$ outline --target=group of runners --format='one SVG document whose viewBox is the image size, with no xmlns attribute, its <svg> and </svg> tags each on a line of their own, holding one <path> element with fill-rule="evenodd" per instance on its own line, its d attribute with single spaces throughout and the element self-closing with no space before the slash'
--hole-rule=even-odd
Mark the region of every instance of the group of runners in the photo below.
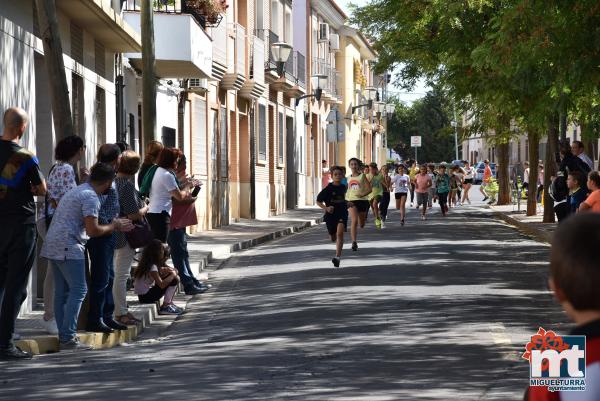
<svg viewBox="0 0 600 401">
<path fill-rule="evenodd" d="M 411 207 L 415 206 L 414 199 L 416 194 L 416 208 L 421 210 L 421 219 L 426 220 L 427 210 L 433 207 L 433 202 L 438 202 L 443 216 L 447 215 L 450 206 L 459 206 L 465 202 L 470 204 L 469 192 L 473 183 L 474 170 L 468 163 L 463 167 L 453 165 L 449 167 L 444 164 L 437 166 L 424 164 L 417 167 L 416 162 L 409 162 L 408 166 L 403 164 L 396 165 L 392 176 L 390 172 L 390 167 L 386 164 L 379 169 L 376 163 L 365 164 L 357 158 L 351 158 L 348 163 L 350 174 L 346 177 L 346 169 L 342 166 L 334 166 L 329 169 L 331 180 L 317 196 L 317 205 L 325 211 L 324 219 L 331 241 L 336 243 L 336 252 L 332 262 L 335 267 L 340 266 L 345 233 L 347 229 L 349 216 L 351 221 L 350 225 L 351 247 L 352 251 L 358 251 L 357 230 L 365 226 L 369 210 L 373 211 L 375 228 L 384 229 L 392 191 L 396 202 L 396 208 L 400 213 L 400 225 L 405 226 L 407 200 L 410 196 Z"/>
</svg>

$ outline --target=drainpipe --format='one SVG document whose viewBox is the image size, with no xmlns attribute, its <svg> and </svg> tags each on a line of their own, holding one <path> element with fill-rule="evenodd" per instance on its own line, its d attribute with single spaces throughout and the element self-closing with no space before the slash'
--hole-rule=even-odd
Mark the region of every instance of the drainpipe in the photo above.
<svg viewBox="0 0 600 401">
<path fill-rule="evenodd" d="M 250 218 L 255 220 L 256 216 L 256 203 L 255 196 L 256 186 L 255 182 L 256 178 L 256 142 L 255 138 L 256 134 L 256 129 L 255 131 L 256 123 L 254 113 L 256 101 L 254 99 L 251 104 L 249 120 L 253 123 L 249 130 L 250 132 Z"/>
</svg>

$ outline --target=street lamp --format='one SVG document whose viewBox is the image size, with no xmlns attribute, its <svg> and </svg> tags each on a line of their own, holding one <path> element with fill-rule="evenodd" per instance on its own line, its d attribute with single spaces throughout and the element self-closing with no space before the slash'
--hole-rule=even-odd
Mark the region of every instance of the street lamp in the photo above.
<svg viewBox="0 0 600 401">
<path fill-rule="evenodd" d="M 367 103 L 355 106 L 352 107 L 352 114 L 354 114 L 356 110 L 362 107 L 366 107 L 370 110 L 373 109 L 373 105 L 374 101 L 378 99 L 378 92 L 376 88 L 374 87 L 366 87 L 365 90 L 365 96 L 367 100 Z"/>
<path fill-rule="evenodd" d="M 284 42 L 277 42 L 272 44 L 271 45 L 271 54 L 272 58 L 276 65 L 276 67 L 272 67 L 265 70 L 267 72 L 272 71 L 276 71 L 281 78 L 285 72 L 285 65 L 289 58 L 292 50 L 292 46 Z"/>
<path fill-rule="evenodd" d="M 323 88 L 327 86 L 328 76 L 324 74 L 316 74 L 311 77 L 311 85 L 314 89 L 314 93 L 301 96 L 301 97 L 297 98 L 295 103 L 297 108 L 302 99 L 313 97 L 318 101 L 320 101 L 322 94 Z"/>
<path fill-rule="evenodd" d="M 457 130 L 458 124 L 454 119 L 452 122 L 451 120 L 451 125 L 454 129 L 454 133 L 455 149 L 455 160 L 459 160 L 458 157 L 458 139 Z M 456 111 L 455 113 L 455 120 L 456 118 Z"/>
<path fill-rule="evenodd" d="M 395 104 L 389 103 L 385 105 L 385 109 L 387 114 L 393 114 L 395 112 L 395 108 L 396 108 Z"/>
</svg>

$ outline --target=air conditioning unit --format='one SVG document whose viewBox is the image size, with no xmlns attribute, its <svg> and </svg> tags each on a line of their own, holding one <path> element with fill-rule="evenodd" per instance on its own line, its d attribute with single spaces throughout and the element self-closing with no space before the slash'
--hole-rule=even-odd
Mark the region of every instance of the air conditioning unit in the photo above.
<svg viewBox="0 0 600 401">
<path fill-rule="evenodd" d="M 330 31 L 329 24 L 325 23 L 320 23 L 319 25 L 319 29 L 318 42 L 328 42 L 330 38 Z"/>
<path fill-rule="evenodd" d="M 191 92 L 201 93 L 203 94 L 207 92 L 208 90 L 208 79 L 203 79 L 193 78 L 188 80 L 188 90 Z"/>
<path fill-rule="evenodd" d="M 340 49 L 339 35 L 337 34 L 330 34 L 329 45 L 330 43 L 330 51 L 333 52 L 338 52 Z"/>
</svg>

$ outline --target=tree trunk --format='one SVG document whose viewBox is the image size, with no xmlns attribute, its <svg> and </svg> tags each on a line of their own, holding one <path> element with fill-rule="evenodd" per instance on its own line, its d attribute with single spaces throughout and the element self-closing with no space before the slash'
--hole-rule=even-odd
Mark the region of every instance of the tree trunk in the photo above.
<svg viewBox="0 0 600 401">
<path fill-rule="evenodd" d="M 72 114 L 63 55 L 62 47 L 57 18 L 55 0 L 36 0 L 36 5 L 44 52 L 44 58 L 48 76 L 48 83 L 51 100 L 52 115 L 57 138 L 60 139 L 74 134 L 73 127 Z"/>
<path fill-rule="evenodd" d="M 556 153 L 558 152 L 559 130 L 559 122 L 556 115 L 548 117 L 548 141 L 546 149 L 544 168 L 544 209 L 543 222 L 548 223 L 552 223 L 555 221 L 554 202 L 550 195 L 549 188 L 551 184 L 552 178 L 556 176 L 557 168 Z"/>
<path fill-rule="evenodd" d="M 496 145 L 496 152 L 498 160 L 497 171 L 497 180 L 498 178 L 499 191 L 497 205 L 507 205 L 511 203 L 510 189 L 509 164 L 509 142 Z"/>
<path fill-rule="evenodd" d="M 528 129 L 529 155 L 528 153 L 530 171 L 529 176 L 530 189 L 527 201 L 527 216 L 535 216 L 537 213 L 537 202 L 535 189 L 534 189 L 537 182 L 538 174 L 539 148 L 539 136 L 537 130 L 532 129 Z"/>
<path fill-rule="evenodd" d="M 142 113 L 143 143 L 140 149 L 145 149 L 146 145 L 150 142 L 156 139 L 156 99 L 157 95 L 156 78 L 156 71 L 153 18 L 153 0 L 141 0 L 141 26 L 142 48 L 142 61 L 143 65 L 142 78 Z"/>
<path fill-rule="evenodd" d="M 566 108 L 562 105 L 559 117 L 560 121 L 559 123 L 560 125 L 560 140 L 562 141 L 566 141 L 567 137 L 567 112 Z"/>
</svg>

